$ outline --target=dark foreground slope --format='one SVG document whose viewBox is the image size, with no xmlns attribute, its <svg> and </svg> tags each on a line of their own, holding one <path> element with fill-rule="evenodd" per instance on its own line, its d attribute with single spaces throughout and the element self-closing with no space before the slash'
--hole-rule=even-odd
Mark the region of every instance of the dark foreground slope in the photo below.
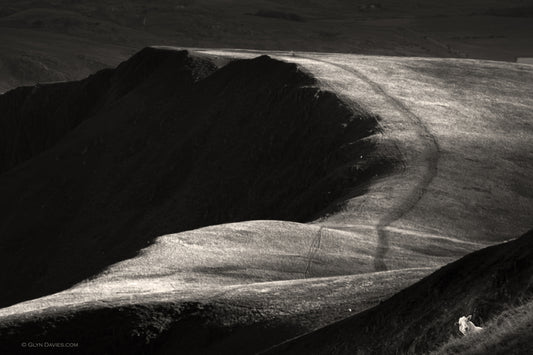
<svg viewBox="0 0 533 355">
<path fill-rule="evenodd" d="M 510 307 L 494 318 L 488 323 L 484 325 L 484 331 L 465 337 L 461 335 L 453 337 L 441 347 L 430 354 L 435 355 L 449 355 L 454 354 L 473 355 L 494 354 L 492 355 L 525 354 L 533 354 L 533 300 L 524 304 Z"/>
<path fill-rule="evenodd" d="M 96 273 L 106 266 L 133 255 L 157 236 L 224 222 L 258 219 L 307 220 L 331 204 L 347 189 L 362 184 L 365 177 L 376 174 L 384 166 L 372 157 L 373 135 L 377 130 L 376 118 L 361 111 L 356 114 L 333 95 L 316 87 L 314 79 L 294 65 L 264 57 L 235 61 L 219 69 L 209 60 L 180 51 L 147 48 L 114 70 L 102 72 L 82 82 L 49 85 L 7 93 L 0 100 L 1 121 L 7 137 L 0 166 L 12 168 L 0 175 L 0 269 L 17 271 L 1 274 L 1 306 L 59 291 Z M 26 152 L 18 157 L 9 152 L 15 150 Z"/>
<path fill-rule="evenodd" d="M 169 302 L 159 304 L 155 303 L 126 305 L 121 307 L 103 307 L 95 309 L 90 308 L 77 312 L 59 312 L 47 317 L 38 316 L 21 321 L 3 322 L 0 326 L 0 349 L 1 353 L 18 354 L 33 350 L 20 345 L 29 344 L 67 342 L 76 344 L 70 349 L 60 349 L 82 354 L 245 354 L 251 354 L 272 344 L 272 340 L 280 341 L 300 333 L 304 328 L 297 325 L 272 322 L 257 311 L 236 305 Z"/>
<path fill-rule="evenodd" d="M 287 353 L 294 354 L 359 354 L 425 353 L 436 348 L 458 332 L 457 321 L 460 316 L 472 314 L 474 323 L 482 325 L 511 305 L 533 297 L 533 230 L 516 240 L 477 251 L 441 269 L 412 286 L 400 292 L 385 302 L 369 310 L 274 348 L 267 352 L 273 354 Z"/>
</svg>

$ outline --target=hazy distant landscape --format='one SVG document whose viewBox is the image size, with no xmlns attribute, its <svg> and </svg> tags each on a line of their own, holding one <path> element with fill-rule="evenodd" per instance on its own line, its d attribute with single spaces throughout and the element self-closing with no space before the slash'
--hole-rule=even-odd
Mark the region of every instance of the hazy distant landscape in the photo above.
<svg viewBox="0 0 533 355">
<path fill-rule="evenodd" d="M 533 57 L 533 40 L 532 3 L 522 0 L 504 1 L 448 1 L 444 3 L 436 1 L 355 1 L 337 0 L 325 2 L 315 1 L 242 1 L 208 0 L 174 1 L 160 0 L 151 2 L 108 0 L 80 1 L 0 1 L 1 91 L 24 84 L 47 81 L 80 79 L 103 67 L 114 66 L 147 45 L 164 44 L 186 47 L 266 49 L 271 50 L 337 52 L 385 55 L 470 58 L 515 61 L 517 57 Z"/>
<path fill-rule="evenodd" d="M 532 325 L 533 269 L 533 68 L 527 59 L 533 57 L 533 3 L 526 1 L 358 1 L 229 1 L 219 0 L 143 1 L 55 0 L 0 2 L 0 268 L 0 353 L 47 352 L 161 354 L 415 354 L 519 354 L 533 351 Z M 457 319 L 469 315 L 482 332 L 463 336 L 458 330 Z"/>
</svg>

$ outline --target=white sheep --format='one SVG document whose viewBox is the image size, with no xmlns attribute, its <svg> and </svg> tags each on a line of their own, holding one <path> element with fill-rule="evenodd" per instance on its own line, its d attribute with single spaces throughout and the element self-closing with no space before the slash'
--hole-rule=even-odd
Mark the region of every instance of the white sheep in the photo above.
<svg viewBox="0 0 533 355">
<path fill-rule="evenodd" d="M 481 331 L 484 329 L 481 327 L 476 326 L 471 320 L 472 316 L 473 315 L 470 315 L 466 317 L 464 316 L 460 317 L 458 322 L 456 323 L 459 325 L 459 329 L 462 334 L 465 335 L 472 333 L 476 333 Z"/>
</svg>

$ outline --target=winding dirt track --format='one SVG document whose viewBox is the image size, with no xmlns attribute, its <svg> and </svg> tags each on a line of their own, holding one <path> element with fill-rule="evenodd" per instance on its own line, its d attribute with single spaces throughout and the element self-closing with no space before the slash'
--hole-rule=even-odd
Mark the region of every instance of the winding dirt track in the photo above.
<svg viewBox="0 0 533 355">
<path fill-rule="evenodd" d="M 381 86 L 359 71 L 349 66 L 311 57 L 301 57 L 311 60 L 334 66 L 341 69 L 367 83 L 379 94 L 386 98 L 396 109 L 404 114 L 411 122 L 413 126 L 417 129 L 420 139 L 425 142 L 426 149 L 421 159 L 425 164 L 425 170 L 419 181 L 409 193 L 400 200 L 398 200 L 394 208 L 387 210 L 378 222 L 376 226 L 376 230 L 378 237 L 378 243 L 374 263 L 376 271 L 384 271 L 388 269 L 384 260 L 389 248 L 389 238 L 388 233 L 385 229 L 393 223 L 401 218 L 412 209 L 421 199 L 434 178 L 438 172 L 438 164 L 440 156 L 440 148 L 436 138 L 425 124 L 422 119 L 415 114 L 405 105 L 398 99 L 391 95 Z M 404 159 L 404 170 L 409 169 L 410 163 Z M 404 157 L 397 145 L 395 144 L 402 157 Z"/>
</svg>

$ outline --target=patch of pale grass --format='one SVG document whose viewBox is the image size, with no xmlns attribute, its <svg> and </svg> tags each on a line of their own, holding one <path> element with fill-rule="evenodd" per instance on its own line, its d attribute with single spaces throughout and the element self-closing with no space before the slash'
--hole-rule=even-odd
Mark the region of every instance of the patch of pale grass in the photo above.
<svg viewBox="0 0 533 355">
<path fill-rule="evenodd" d="M 519 306 L 510 307 L 499 315 L 489 322 L 481 325 L 484 329 L 482 332 L 470 334 L 466 336 L 457 337 L 453 337 L 446 343 L 431 354 L 436 355 L 461 354 L 525 354 L 532 353 L 533 349 L 533 299 Z"/>
</svg>

